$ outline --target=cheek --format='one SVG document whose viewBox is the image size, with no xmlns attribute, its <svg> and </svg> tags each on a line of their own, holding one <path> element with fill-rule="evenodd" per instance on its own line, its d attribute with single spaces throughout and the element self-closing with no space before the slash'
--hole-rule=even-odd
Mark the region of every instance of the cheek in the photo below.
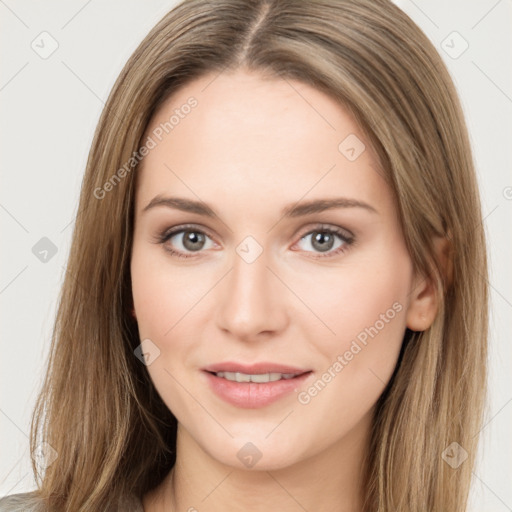
<svg viewBox="0 0 512 512">
<path fill-rule="evenodd" d="M 196 296 L 205 290 L 195 282 L 189 279 L 178 269 L 173 270 L 166 258 L 150 247 L 141 245 L 134 245 L 131 262 L 131 275 L 133 299 L 136 312 L 140 341 L 150 339 L 153 344 L 148 345 L 152 351 L 158 351 L 158 356 L 153 358 L 147 370 L 159 394 L 173 414 L 182 417 L 191 405 L 179 384 L 186 381 L 184 364 L 191 345 L 182 341 L 197 339 L 190 330 L 189 318 L 190 311 L 197 302 Z"/>
<path fill-rule="evenodd" d="M 190 271 L 173 267 L 162 252 L 142 247 L 135 246 L 132 256 L 131 269 L 132 289 L 134 304 L 137 314 L 137 320 L 141 336 L 158 339 L 162 342 L 171 338 L 172 331 L 208 290 L 209 284 Z"/>
<path fill-rule="evenodd" d="M 309 407 L 331 410 L 330 420 L 334 430 L 336 422 L 343 421 L 345 426 L 350 426 L 373 406 L 388 382 L 396 365 L 405 332 L 407 303 L 413 264 L 405 250 L 386 253 L 383 249 L 375 258 L 362 258 L 356 263 L 346 266 L 336 273 L 331 274 L 329 282 L 320 287 L 318 280 L 310 289 L 309 296 L 317 313 L 335 334 L 331 336 L 328 331 L 319 338 L 315 337 L 316 349 L 322 353 L 325 363 L 318 376 L 318 380 L 299 397 L 299 402 Z"/>
<path fill-rule="evenodd" d="M 325 407 L 330 402 L 336 409 L 340 403 L 338 414 L 351 414 L 356 417 L 375 402 L 391 376 L 398 358 L 406 325 L 406 312 L 410 282 L 412 275 L 412 263 L 405 249 L 399 244 L 387 244 L 383 243 L 367 254 L 359 253 L 357 259 L 346 259 L 346 264 L 334 272 L 330 271 L 324 278 L 310 283 L 308 295 L 311 307 L 329 330 L 324 327 L 322 337 L 313 336 L 316 348 L 323 356 L 324 364 L 319 389 L 323 384 L 330 389 L 319 402 L 326 400 Z"/>
<path fill-rule="evenodd" d="M 350 342 L 357 337 L 364 341 L 365 334 L 375 326 L 380 331 L 388 333 L 392 339 L 403 330 L 405 323 L 404 315 L 399 313 L 406 310 L 411 276 L 411 263 L 407 256 L 395 254 L 388 257 L 383 253 L 376 258 L 362 258 L 355 262 L 351 262 L 336 269 L 323 269 L 314 273 L 310 273 L 308 278 L 301 277 L 296 289 L 300 295 L 305 298 L 307 304 L 314 315 L 307 315 L 307 322 L 318 331 L 320 319 L 322 325 L 322 337 L 325 341 L 324 351 L 331 354 L 349 348 Z"/>
</svg>

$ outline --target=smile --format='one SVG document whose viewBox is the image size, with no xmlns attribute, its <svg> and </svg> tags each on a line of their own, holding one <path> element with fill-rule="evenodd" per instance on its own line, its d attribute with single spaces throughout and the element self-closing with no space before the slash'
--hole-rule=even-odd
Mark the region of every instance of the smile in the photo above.
<svg viewBox="0 0 512 512">
<path fill-rule="evenodd" d="M 215 372 L 216 376 L 223 378 L 230 381 L 241 382 L 252 382 L 261 383 L 272 382 L 277 381 L 283 379 L 291 379 L 297 376 L 297 374 L 290 373 L 286 374 L 280 373 L 247 374 L 239 372 Z"/>
<path fill-rule="evenodd" d="M 239 372 L 217 372 L 203 371 L 202 373 L 206 378 L 209 387 L 217 397 L 230 404 L 240 408 L 252 409 L 264 407 L 284 398 L 301 387 L 306 379 L 313 375 L 312 371 L 296 374 L 286 374 L 274 372 L 259 374 L 247 374 Z"/>
</svg>

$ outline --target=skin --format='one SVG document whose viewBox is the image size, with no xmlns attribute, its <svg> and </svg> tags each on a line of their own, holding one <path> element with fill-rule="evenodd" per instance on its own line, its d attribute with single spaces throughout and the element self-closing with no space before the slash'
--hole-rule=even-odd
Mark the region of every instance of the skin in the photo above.
<svg viewBox="0 0 512 512">
<path fill-rule="evenodd" d="M 161 397 L 178 420 L 177 463 L 164 482 L 143 497 L 144 511 L 266 511 L 362 511 L 362 498 L 359 483 L 374 406 L 390 378 L 396 364 L 405 329 L 424 330 L 433 322 L 437 306 L 432 282 L 416 275 L 401 232 L 395 199 L 362 132 L 344 108 L 322 92 L 296 81 L 270 80 L 250 71 L 206 75 L 184 87 L 162 105 L 148 127 L 147 136 L 193 95 L 199 103 L 145 157 L 137 175 L 135 226 L 131 265 L 134 306 L 141 341 L 149 337 L 161 353 L 146 367 Z M 254 409 L 243 409 L 223 401 L 208 388 L 201 367 L 227 360 L 245 362 L 271 361 L 313 370 L 307 381 L 292 393 L 270 405 Z M 397 302 L 401 309 L 308 404 L 299 403 L 298 395 L 311 387 L 365 329 L 371 326 Z M 313 199 L 340 197 L 354 199 L 369 204 L 376 212 L 360 207 L 337 208 L 296 218 L 283 218 L 280 212 L 285 206 Z M 158 194 L 205 201 L 218 213 L 214 219 L 162 206 L 142 210 Z M 187 223 L 208 236 L 199 250 L 187 245 L 182 231 L 163 244 L 154 242 L 161 231 Z M 323 228 L 349 229 L 356 241 L 350 246 L 334 235 L 334 245 L 315 246 L 312 232 Z M 337 146 L 350 134 L 355 134 L 367 147 L 355 161 L 349 161 Z M 253 236 L 263 251 L 250 265 L 235 250 L 247 236 Z M 250 441 L 263 455 L 251 469 L 236 457 L 239 450 Z M 187 259 L 171 255 L 165 246 L 192 256 Z M 345 251 L 333 253 L 345 243 Z"/>
</svg>

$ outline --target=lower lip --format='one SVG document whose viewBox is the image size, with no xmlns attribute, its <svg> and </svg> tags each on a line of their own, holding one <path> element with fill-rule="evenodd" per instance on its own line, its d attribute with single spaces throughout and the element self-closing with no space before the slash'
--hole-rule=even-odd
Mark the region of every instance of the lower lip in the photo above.
<svg viewBox="0 0 512 512">
<path fill-rule="evenodd" d="M 268 405 L 284 397 L 296 389 L 312 374 L 312 371 L 290 379 L 281 379 L 277 381 L 264 383 L 244 382 L 241 383 L 227 380 L 212 373 L 204 371 L 211 389 L 221 398 L 227 402 L 238 407 L 253 409 Z"/>
</svg>

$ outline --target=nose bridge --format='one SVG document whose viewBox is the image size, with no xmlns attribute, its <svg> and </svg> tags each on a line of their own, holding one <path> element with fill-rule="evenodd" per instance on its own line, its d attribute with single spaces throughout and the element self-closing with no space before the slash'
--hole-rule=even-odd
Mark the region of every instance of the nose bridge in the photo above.
<svg viewBox="0 0 512 512">
<path fill-rule="evenodd" d="M 271 264 L 270 255 L 253 237 L 246 237 L 236 248 L 236 252 L 233 256 L 232 270 L 227 278 L 219 306 L 218 317 L 219 327 L 229 331 L 235 336 L 241 338 L 249 338 L 263 332 L 274 331 L 282 327 L 283 310 L 279 302 L 279 295 L 275 289 L 277 279 L 267 267 Z"/>
</svg>

